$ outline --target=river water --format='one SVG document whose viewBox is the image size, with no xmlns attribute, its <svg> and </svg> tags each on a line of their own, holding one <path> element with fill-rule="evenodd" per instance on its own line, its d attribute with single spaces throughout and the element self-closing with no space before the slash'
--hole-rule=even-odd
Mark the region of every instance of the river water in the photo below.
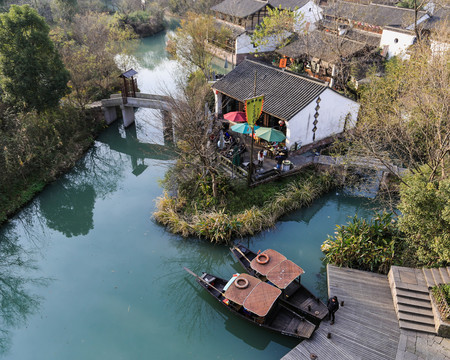
<svg viewBox="0 0 450 360">
<path fill-rule="evenodd" d="M 163 193 L 159 183 L 174 156 L 158 132 L 157 117 L 151 110 L 138 110 L 136 127 L 124 130 L 121 124 L 114 124 L 103 132 L 92 148 L 74 169 L 49 186 L 9 223 L 0 229 L 0 276 L 1 324 L 0 343 L 1 357 L 5 359 L 108 359 L 278 359 L 297 344 L 296 340 L 272 333 L 234 317 L 207 295 L 181 267 L 186 266 L 196 272 L 207 271 L 225 277 L 242 270 L 232 258 L 227 247 L 212 244 L 196 239 L 184 239 L 169 233 L 152 219 L 156 198 Z M 333 192 L 314 202 L 312 206 L 284 217 L 275 228 L 241 241 L 253 249 L 276 248 L 307 271 L 302 280 L 309 289 L 322 297 L 326 297 L 326 279 L 319 246 L 334 229 L 336 224 L 344 224 L 353 213 L 369 216 L 371 206 L 362 199 L 346 196 Z M 162 92 L 158 84 L 174 89 L 172 77 L 177 63 L 167 59 L 164 50 L 165 33 L 143 40 L 135 55 L 140 65 L 138 79 L 142 91 Z"/>
</svg>

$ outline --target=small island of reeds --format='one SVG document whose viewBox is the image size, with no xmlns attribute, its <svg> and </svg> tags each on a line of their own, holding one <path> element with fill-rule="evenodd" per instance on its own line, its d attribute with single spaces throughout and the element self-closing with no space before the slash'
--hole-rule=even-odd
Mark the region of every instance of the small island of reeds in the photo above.
<svg viewBox="0 0 450 360">
<path fill-rule="evenodd" d="M 226 243 L 238 238 L 249 236 L 274 226 L 277 220 L 285 214 L 311 204 L 316 199 L 336 186 L 336 180 L 331 174 L 319 171 L 313 168 L 309 168 L 302 173 L 251 188 L 247 187 L 245 181 L 231 180 L 222 180 L 220 196 L 216 198 L 209 197 L 209 192 L 201 183 L 193 184 L 188 189 L 179 188 L 177 196 L 172 196 L 166 191 L 157 201 L 157 210 L 153 215 L 156 220 L 167 227 L 169 231 L 186 237 L 193 236 L 206 239 L 218 243 Z"/>
</svg>

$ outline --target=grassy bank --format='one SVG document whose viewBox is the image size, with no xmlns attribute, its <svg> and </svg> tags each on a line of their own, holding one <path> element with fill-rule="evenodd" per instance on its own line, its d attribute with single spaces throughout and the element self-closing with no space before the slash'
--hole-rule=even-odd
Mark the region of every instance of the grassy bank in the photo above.
<svg viewBox="0 0 450 360">
<path fill-rule="evenodd" d="M 207 210 L 192 212 L 188 200 L 184 197 L 171 197 L 166 193 L 158 199 L 157 204 L 158 209 L 153 215 L 156 220 L 167 227 L 171 232 L 182 235 L 183 237 L 194 236 L 207 239 L 217 243 L 226 243 L 235 238 L 249 236 L 268 228 L 273 227 L 278 219 L 285 214 L 311 204 L 315 199 L 327 192 L 336 185 L 333 176 L 327 173 L 320 173 L 313 171 L 306 171 L 302 174 L 285 179 L 281 182 L 275 182 L 261 185 L 255 188 L 249 189 L 243 186 L 238 186 L 230 190 L 226 204 L 220 208 L 212 208 Z"/>
</svg>

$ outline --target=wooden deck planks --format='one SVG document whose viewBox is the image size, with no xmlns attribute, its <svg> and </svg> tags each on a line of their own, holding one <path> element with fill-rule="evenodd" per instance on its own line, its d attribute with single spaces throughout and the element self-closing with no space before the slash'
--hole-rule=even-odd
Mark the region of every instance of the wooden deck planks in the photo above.
<svg viewBox="0 0 450 360">
<path fill-rule="evenodd" d="M 311 339 L 304 341 L 285 356 L 283 360 L 309 359 L 311 353 L 317 354 L 318 359 L 342 360 L 363 359 L 383 360 L 396 358 L 400 333 L 388 281 L 386 276 L 367 272 L 344 268 L 340 268 L 328 265 L 327 271 L 328 275 L 328 285 L 329 295 L 338 297 L 339 302 L 344 301 L 344 306 L 341 306 L 336 315 L 336 323 L 331 326 L 329 322 L 324 321 Z M 331 339 L 327 338 L 327 333 L 331 333 Z"/>
</svg>

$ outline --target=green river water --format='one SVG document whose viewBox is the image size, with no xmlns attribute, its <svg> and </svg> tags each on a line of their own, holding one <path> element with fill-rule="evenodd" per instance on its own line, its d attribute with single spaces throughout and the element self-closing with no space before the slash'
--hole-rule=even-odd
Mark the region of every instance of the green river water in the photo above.
<svg viewBox="0 0 450 360">
<path fill-rule="evenodd" d="M 184 239 L 169 233 L 152 219 L 156 198 L 162 194 L 159 182 L 173 158 L 171 151 L 164 147 L 153 110 L 138 110 L 136 127 L 124 130 L 121 124 L 114 124 L 103 132 L 93 147 L 73 170 L 49 186 L 0 231 L 1 358 L 8 359 L 78 360 L 83 359 L 279 359 L 299 342 L 294 339 L 275 334 L 235 317 L 208 295 L 181 267 L 186 266 L 198 273 L 206 271 L 225 277 L 242 270 L 230 255 L 228 248 L 195 239 Z M 314 202 L 312 206 L 284 217 L 275 228 L 241 241 L 255 250 L 273 247 L 305 269 L 302 281 L 310 290 L 326 298 L 326 279 L 319 246 L 334 229 L 336 224 L 344 224 L 353 213 L 366 216 L 370 215 L 370 206 L 363 199 L 341 195 L 334 192 Z M 173 90 L 176 63 L 167 59 L 164 50 L 165 33 L 142 40 L 136 55 L 139 65 L 138 84 L 143 92 L 161 92 L 160 84 Z"/>
</svg>

